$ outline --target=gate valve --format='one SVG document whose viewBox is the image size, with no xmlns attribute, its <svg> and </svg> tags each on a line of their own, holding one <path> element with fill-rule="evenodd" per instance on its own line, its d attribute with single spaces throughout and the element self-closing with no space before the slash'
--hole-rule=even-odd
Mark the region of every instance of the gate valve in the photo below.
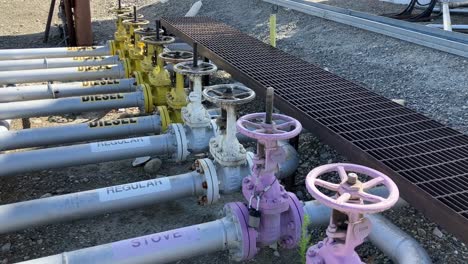
<svg viewBox="0 0 468 264">
<path fill-rule="evenodd" d="M 210 140 L 209 147 L 211 154 L 218 163 L 224 166 L 235 166 L 247 163 L 246 162 L 246 151 L 243 146 L 239 142 L 236 136 L 237 131 L 236 126 L 237 115 L 236 110 L 236 106 L 251 102 L 255 97 L 255 92 L 251 89 L 241 85 L 233 84 L 224 84 L 207 87 L 203 92 L 203 96 L 209 101 L 221 107 L 223 112 L 222 116 L 226 116 L 226 125 L 221 127 L 221 128 L 215 137 Z"/>
<path fill-rule="evenodd" d="M 183 123 L 181 112 L 182 107 L 186 106 L 187 102 L 187 96 L 184 87 L 184 76 L 178 73 L 175 73 L 175 79 L 174 77 L 171 79 L 175 80 L 175 84 L 171 90 L 166 94 L 167 106 L 173 111 L 170 111 L 170 115 L 172 122 L 177 123 Z M 183 62 L 190 61 L 193 59 L 193 53 L 186 51 L 167 51 L 159 54 L 160 59 L 164 61 L 168 64 L 175 64 Z"/>
<path fill-rule="evenodd" d="M 202 76 L 214 74 L 217 70 L 216 65 L 206 62 L 199 62 L 194 51 L 194 61 L 190 62 L 184 62 L 174 65 L 174 71 L 177 73 L 188 76 L 193 81 L 192 90 L 188 97 L 188 105 L 182 108 L 182 116 L 184 123 L 193 128 L 200 127 L 209 127 L 211 124 L 211 119 L 209 113 L 202 104 Z"/>
<path fill-rule="evenodd" d="M 310 194 L 319 202 L 333 209 L 327 231 L 327 238 L 315 245 L 309 248 L 307 252 L 307 264 L 348 263 L 352 264 L 359 263 L 363 263 L 355 251 L 356 247 L 363 243 L 365 239 L 371 232 L 371 222 L 363 215 L 381 212 L 390 208 L 398 201 L 399 193 L 397 186 L 389 177 L 382 173 L 373 169 L 361 165 L 342 163 L 325 165 L 315 168 L 307 175 L 306 182 L 306 186 Z M 368 193 L 366 190 L 382 184 L 388 189 L 389 193 L 387 198 L 382 197 Z M 334 183 L 320 179 L 320 175 L 336 172 L 340 179 L 340 183 Z M 335 192 L 334 196 L 330 197 L 318 189 L 317 186 L 327 190 L 327 192 Z M 360 181 L 358 175 L 363 175 L 371 180 L 364 182 Z"/>
<path fill-rule="evenodd" d="M 116 47 L 115 51 L 118 51 L 120 56 L 124 56 L 124 42 L 127 40 L 128 36 L 128 32 L 123 22 L 125 20 L 131 19 L 135 16 L 131 13 L 130 14 L 131 8 L 130 11 L 120 14 L 117 15 L 116 27 L 117 29 L 114 35 L 115 49 Z M 144 15 L 138 14 L 137 17 L 138 19 L 142 19 Z"/>
<path fill-rule="evenodd" d="M 267 88 L 267 94 L 266 113 L 258 113 L 241 116 L 237 122 L 237 128 L 240 133 L 257 140 L 257 152 L 252 160 L 254 164 L 250 175 L 242 181 L 242 191 L 247 203 L 247 207 L 242 209 L 246 213 L 239 221 L 246 224 L 250 232 L 254 232 L 256 236 L 252 239 L 243 237 L 244 248 L 249 248 L 246 254 L 235 260 L 245 260 L 253 257 L 257 253 L 257 248 L 272 245 L 278 243 L 285 248 L 294 248 L 300 240 L 303 215 L 302 206 L 296 196 L 292 193 L 287 192 L 279 182 L 275 175 L 279 163 L 283 161 L 285 156 L 278 144 L 277 140 L 284 140 L 295 137 L 301 132 L 302 126 L 296 119 L 280 114 L 273 114 L 273 88 Z"/>
<path fill-rule="evenodd" d="M 160 59 L 158 55 L 163 52 L 164 46 L 175 41 L 174 37 L 162 36 L 158 39 L 157 36 L 152 35 L 141 38 L 141 40 L 145 45 L 143 53 L 144 57 L 140 64 L 142 71 L 133 72 L 138 84 L 145 83 L 151 86 L 152 98 L 153 103 L 158 106 L 166 105 L 166 95 L 170 90 L 172 86 L 172 83 L 169 72 L 164 67 L 164 61 Z"/>
<path fill-rule="evenodd" d="M 139 28 L 135 29 L 134 34 L 134 43 L 131 43 L 134 45 L 133 49 L 129 51 L 129 57 L 134 60 L 139 60 L 139 61 L 143 60 L 144 57 L 145 43 L 140 40 L 144 37 L 150 36 L 154 36 L 157 34 L 155 29 L 150 27 L 145 27 L 147 28 Z M 163 34 L 165 30 L 160 29 L 158 33 Z"/>
</svg>

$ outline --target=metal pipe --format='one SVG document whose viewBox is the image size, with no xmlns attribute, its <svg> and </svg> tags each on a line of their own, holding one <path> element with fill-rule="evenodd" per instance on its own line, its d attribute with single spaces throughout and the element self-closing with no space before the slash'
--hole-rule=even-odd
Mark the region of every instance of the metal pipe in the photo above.
<svg viewBox="0 0 468 264">
<path fill-rule="evenodd" d="M 382 216 L 377 214 L 370 214 L 366 216 L 372 224 L 372 229 L 368 239 L 376 246 L 387 256 L 397 263 L 405 263 L 428 264 L 433 263 L 424 248 L 413 238 Z M 320 227 L 328 225 L 330 220 L 331 210 L 330 208 L 323 205 L 316 201 L 305 202 L 304 211 L 309 217 L 311 226 Z"/>
<path fill-rule="evenodd" d="M 53 58 L 76 57 L 86 57 L 107 56 L 111 55 L 110 45 L 108 44 L 102 46 L 80 47 L 70 47 L 48 48 L 17 49 L 0 49 L 0 60 L 7 60 L 30 59 Z"/>
<path fill-rule="evenodd" d="M 64 58 L 48 58 L 38 59 L 16 60 L 8 60 L 0 61 L 0 71 L 28 70 L 37 69 L 61 68 L 70 67 L 98 66 L 109 65 L 114 65 L 119 63 L 119 56 L 106 56 L 102 57 Z"/>
<path fill-rule="evenodd" d="M 208 254 L 236 247 L 238 242 L 234 223 L 226 217 L 221 219 L 205 223 L 163 232 L 120 241 L 64 253 L 38 259 L 21 262 L 23 264 L 129 264 L 167 263 L 195 256 Z"/>
<path fill-rule="evenodd" d="M 145 109 L 145 102 L 143 92 L 139 91 L 137 92 L 100 95 L 94 95 L 56 99 L 50 99 L 30 101 L 25 101 L 5 103 L 0 104 L 0 120 L 8 119 L 23 118 L 46 116 L 68 113 L 75 113 L 99 111 L 118 108 L 138 107 L 142 110 Z"/>
<path fill-rule="evenodd" d="M 120 138 L 135 135 L 141 135 L 149 133 L 159 134 L 161 129 L 161 121 L 158 115 L 101 121 L 96 121 L 85 123 L 67 125 L 52 127 L 47 127 L 0 132 L 0 151 L 36 147 L 55 145 L 101 139 Z"/>
<path fill-rule="evenodd" d="M 59 81 L 65 82 L 66 81 L 74 81 L 97 80 L 105 78 L 116 79 L 126 78 L 126 71 L 124 65 L 120 63 L 118 65 L 112 66 L 81 67 L 46 69 L 41 69 L 18 71 L 8 71 L 0 72 L 0 85 L 3 84 L 32 83 L 36 82 Z"/>
<path fill-rule="evenodd" d="M 135 92 L 137 88 L 135 79 L 132 78 L 128 79 L 124 79 L 104 81 L 90 81 L 82 82 L 64 83 L 40 85 L 34 85 L 10 87 L 0 89 L 0 103 L 46 99 L 61 98 L 79 96 L 100 94 L 113 93 L 120 93 Z"/>
<path fill-rule="evenodd" d="M 11 122 L 11 120 L 0 120 L 0 133 L 4 133 L 9 131 Z"/>
<path fill-rule="evenodd" d="M 202 184 L 204 177 L 195 171 L 189 173 L 173 176 L 119 185 L 81 192 L 51 197 L 4 205 L 0 206 L 0 233 L 7 233 L 25 229 L 30 227 L 49 224 L 101 214 L 113 212 L 119 210 L 125 210 L 173 200 L 183 197 L 195 196 L 203 194 L 205 190 L 203 189 Z"/>
<path fill-rule="evenodd" d="M 1 165 L 0 176 L 6 176 L 20 173 L 81 165 L 90 164 L 148 156 L 154 156 L 167 155 L 175 153 L 176 141 L 173 135 L 169 134 L 163 134 L 163 135 L 140 137 L 99 142 L 52 148 L 2 154 L 0 156 L 0 163 Z"/>
</svg>

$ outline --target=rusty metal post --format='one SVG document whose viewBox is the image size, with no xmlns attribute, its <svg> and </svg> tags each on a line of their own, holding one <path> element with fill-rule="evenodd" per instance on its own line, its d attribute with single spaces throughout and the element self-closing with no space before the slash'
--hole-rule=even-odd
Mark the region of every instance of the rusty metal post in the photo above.
<svg viewBox="0 0 468 264">
<path fill-rule="evenodd" d="M 91 19 L 91 13 L 90 0 L 74 0 L 74 20 L 75 24 L 76 44 L 78 46 L 91 46 L 93 43 L 93 35 Z"/>
<path fill-rule="evenodd" d="M 72 1 L 73 0 L 65 0 L 63 1 L 63 5 L 66 21 L 66 31 L 68 39 L 68 46 L 76 46 L 76 34 L 74 24 L 72 6 L 73 8 Z"/>
</svg>

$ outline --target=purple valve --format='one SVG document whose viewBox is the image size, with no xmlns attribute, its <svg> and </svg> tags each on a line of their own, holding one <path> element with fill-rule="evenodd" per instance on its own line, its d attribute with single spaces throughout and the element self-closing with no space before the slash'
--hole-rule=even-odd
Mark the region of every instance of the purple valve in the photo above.
<svg viewBox="0 0 468 264">
<path fill-rule="evenodd" d="M 295 137 L 301 132 L 302 126 L 296 119 L 280 114 L 273 114 L 273 88 L 268 88 L 267 93 L 267 112 L 245 115 L 237 121 L 238 132 L 257 140 L 257 152 L 253 160 L 254 165 L 250 176 L 244 178 L 242 185 L 242 191 L 248 205 L 237 203 L 229 203 L 227 207 L 236 208 L 238 219 L 242 224 L 244 253 L 236 260 L 244 260 L 252 258 L 257 252 L 257 248 L 279 243 L 283 248 L 294 248 L 300 240 L 303 215 L 302 205 L 294 194 L 286 191 L 276 178 L 275 173 L 278 169 L 278 164 L 284 161 L 286 155 L 278 145 L 278 140 L 285 140 Z"/>
<path fill-rule="evenodd" d="M 342 163 L 344 164 L 330 164 L 318 167 L 314 169 L 307 175 L 306 182 L 306 186 L 310 194 L 319 202 L 333 209 L 329 225 L 326 232 L 328 237 L 308 249 L 306 259 L 306 264 L 334 264 L 345 263 L 353 264 L 362 263 L 360 258 L 355 251 L 356 247 L 363 243 L 364 239 L 370 234 L 371 228 L 371 223 L 363 214 L 379 213 L 386 210 L 393 206 L 398 200 L 399 196 L 399 192 L 397 186 L 389 177 L 378 171 L 361 165 Z M 389 190 L 389 196 L 385 198 L 368 193 L 367 190 L 381 184 Z M 340 183 L 333 183 L 319 179 L 319 176 L 336 171 L 340 179 Z M 332 192 L 336 193 L 333 197 L 329 197 L 319 190 L 317 186 Z M 366 175 L 371 180 L 364 182 L 359 180 L 358 175 Z"/>
</svg>

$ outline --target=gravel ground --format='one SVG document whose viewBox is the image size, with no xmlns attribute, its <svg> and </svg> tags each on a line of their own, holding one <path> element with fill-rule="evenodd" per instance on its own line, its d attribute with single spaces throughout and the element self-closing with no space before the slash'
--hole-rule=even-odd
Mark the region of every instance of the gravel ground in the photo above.
<svg viewBox="0 0 468 264">
<path fill-rule="evenodd" d="M 410 107 L 465 133 L 468 131 L 467 121 L 468 117 L 467 108 L 468 93 L 466 75 L 467 61 L 461 58 L 350 27 L 288 10 L 280 9 L 278 16 L 279 32 L 278 47 L 301 58 L 320 65 L 337 74 L 358 82 L 387 97 L 405 99 Z M 218 218 L 223 203 L 243 199 L 238 195 L 227 195 L 217 205 L 202 207 L 196 206 L 196 199 L 189 198 L 135 210 L 107 214 L 87 219 L 35 228 L 0 236 L 0 263 L 10 263 L 82 248 L 208 221 Z M 4 204 L 39 198 L 45 195 L 57 195 L 153 178 L 154 174 L 147 173 L 141 168 L 131 168 L 129 160 L 94 165 L 80 166 L 57 170 L 49 170 L 1 179 L 0 203 Z M 8 10 L 0 15 L 0 48 L 43 46 L 41 39 L 48 8 L 48 1 L 34 0 L 0 1 L 0 10 Z M 437 226 L 410 206 L 396 210 L 389 210 L 383 214 L 423 244 L 435 263 L 468 263 L 468 251 L 465 245 L 443 230 L 439 235 Z M 215 17 L 265 41 L 268 39 L 267 28 L 270 5 L 256 0 L 205 0 L 200 14 Z M 311 199 L 304 188 L 304 177 L 310 169 L 318 165 L 345 160 L 329 147 L 320 143 L 312 134 L 304 132 L 300 139 L 301 164 L 298 170 L 296 192 L 301 199 Z M 141 6 L 140 10 L 149 20 L 163 15 L 183 15 L 195 0 L 180 0 L 160 1 L 123 1 Z M 96 43 L 100 43 L 112 37 L 114 31 L 113 18 L 107 10 L 116 3 L 109 0 L 92 0 Z M 373 0 L 333 0 L 325 3 L 377 14 L 399 11 L 402 7 Z M 269 249 L 264 249 L 251 263 L 299 263 L 299 257 L 296 251 L 281 251 L 278 257 Z M 385 256 L 369 243 L 365 243 L 357 251 L 367 263 L 392 263 Z M 182 261 L 176 263 L 231 263 L 226 251 Z M 191 161 L 180 164 L 165 162 L 158 174 L 171 175 L 188 171 Z M 47 118 L 32 119 L 33 127 L 58 125 Z M 244 112 L 262 111 L 262 103 L 257 99 Z M 107 114 L 106 113 L 78 116 L 74 122 L 81 122 Z M 323 230 L 312 230 L 314 242 L 325 236 Z M 115 117 L 123 113 L 114 111 L 105 118 Z M 58 45 L 59 40 L 54 37 L 48 45 Z M 21 8 L 29 3 L 36 8 Z M 15 128 L 20 127 L 16 121 Z"/>
</svg>

